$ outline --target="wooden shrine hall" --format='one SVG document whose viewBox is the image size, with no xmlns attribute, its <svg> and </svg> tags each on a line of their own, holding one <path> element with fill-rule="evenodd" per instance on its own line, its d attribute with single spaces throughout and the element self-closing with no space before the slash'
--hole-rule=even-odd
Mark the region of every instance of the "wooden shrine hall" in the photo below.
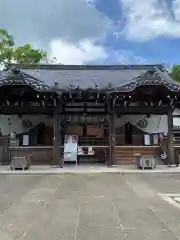
<svg viewBox="0 0 180 240">
<path fill-rule="evenodd" d="M 64 144 L 66 135 L 76 135 L 78 140 L 78 148 L 82 151 L 77 157 L 78 164 L 85 163 L 101 163 L 109 166 L 121 164 L 135 164 L 136 157 L 143 154 L 156 156 L 159 164 L 166 164 L 170 165 L 179 164 L 179 153 L 175 148 L 173 129 L 173 113 L 180 108 L 180 84 L 171 78 L 168 72 L 163 65 L 91 65 L 83 66 L 61 65 L 30 65 L 14 64 L 0 72 L 0 137 L 1 155 L 0 160 L 2 164 L 9 164 L 12 156 L 31 156 L 32 164 L 44 164 L 57 165 L 61 167 L 65 164 L 64 159 Z M 165 160 L 160 159 L 163 153 L 167 155 Z"/>
</svg>

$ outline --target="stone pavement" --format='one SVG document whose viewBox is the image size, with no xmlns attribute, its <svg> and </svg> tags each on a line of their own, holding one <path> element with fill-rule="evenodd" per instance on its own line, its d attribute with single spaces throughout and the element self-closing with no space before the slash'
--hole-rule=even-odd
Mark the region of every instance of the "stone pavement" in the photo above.
<svg viewBox="0 0 180 240">
<path fill-rule="evenodd" d="M 5 240 L 50 240 L 69 240 L 71 239 L 82 240 L 175 240 L 180 239 L 180 209 L 169 203 L 163 200 L 159 194 L 167 193 L 180 193 L 180 176 L 177 174 L 142 174 L 138 175 L 132 174 L 128 175 L 112 174 L 86 174 L 36 175 L 32 176 L 26 175 L 0 175 L 0 191 L 1 195 L 0 202 L 0 239 Z"/>
<path fill-rule="evenodd" d="M 155 169 L 150 169 L 140 170 L 134 165 L 120 165 L 109 167 L 105 165 L 92 164 L 92 165 L 87 164 L 83 165 L 83 164 L 77 166 L 74 164 L 70 165 L 65 165 L 64 168 L 60 168 L 55 166 L 43 165 L 32 165 L 30 169 L 25 171 L 19 170 L 11 171 L 9 166 L 0 166 L 0 175 L 4 174 L 25 175 L 49 174 L 53 175 L 69 173 L 74 173 L 81 174 L 79 173 L 85 174 L 89 174 L 94 173 L 92 174 L 107 173 L 144 173 L 176 173 L 180 174 L 180 167 L 170 167 L 170 168 L 166 165 L 157 165 Z"/>
</svg>

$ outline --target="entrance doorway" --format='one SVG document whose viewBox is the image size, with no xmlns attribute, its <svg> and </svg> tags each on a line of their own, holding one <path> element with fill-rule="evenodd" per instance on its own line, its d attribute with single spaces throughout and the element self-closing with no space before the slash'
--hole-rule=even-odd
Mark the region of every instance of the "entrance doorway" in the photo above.
<svg viewBox="0 0 180 240">
<path fill-rule="evenodd" d="M 97 163 L 100 164 L 104 164 L 107 162 L 108 158 L 108 125 L 105 121 L 103 122 L 94 121 L 94 122 L 87 121 L 75 122 L 69 122 L 65 121 L 61 124 L 63 125 L 63 130 L 62 134 L 63 136 L 68 135 L 74 135 L 78 136 L 78 164 L 93 164 Z M 64 143 L 64 139 L 63 137 L 63 141 Z M 68 161 L 65 162 L 68 163 Z"/>
<path fill-rule="evenodd" d="M 130 123 L 127 123 L 122 126 L 116 128 L 116 145 L 119 146 L 123 145 L 135 146 L 139 146 L 143 145 L 143 138 L 144 134 L 142 130 L 139 129 L 135 126 Z"/>
</svg>

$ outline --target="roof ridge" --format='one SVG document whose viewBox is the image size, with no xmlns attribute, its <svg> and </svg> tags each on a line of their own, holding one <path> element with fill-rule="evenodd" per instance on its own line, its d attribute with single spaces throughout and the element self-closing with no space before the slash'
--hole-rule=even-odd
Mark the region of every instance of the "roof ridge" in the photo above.
<svg viewBox="0 0 180 240">
<path fill-rule="evenodd" d="M 13 67 L 9 68 L 7 68 L 3 70 L 2 69 L 2 74 L 3 72 L 6 73 L 10 72 L 15 74 L 17 73 L 21 75 L 22 75 L 22 77 L 24 76 L 31 79 L 32 80 L 33 80 L 38 83 L 44 84 L 44 82 L 37 78 L 36 78 L 33 76 L 27 73 L 26 73 L 20 69 L 15 68 Z M 3 77 L 2 79 L 0 75 L 0 81 L 3 81 L 4 79 Z"/>
<path fill-rule="evenodd" d="M 170 83 L 175 84 L 180 86 L 180 82 L 179 82 L 172 78 L 166 69 L 163 70 L 165 71 L 160 71 L 158 68 L 157 70 L 161 75 L 161 76 L 165 77 L 168 81 Z"/>
<path fill-rule="evenodd" d="M 116 85 L 118 86 L 113 87 L 113 89 L 122 88 L 124 87 L 125 88 L 129 87 L 131 85 L 131 90 L 136 88 L 137 86 L 137 84 L 143 85 L 144 84 L 140 82 L 143 81 L 145 83 L 150 80 L 142 79 L 141 78 L 141 77 L 146 75 L 146 74 L 151 72 L 152 71 L 156 71 L 152 74 L 156 73 L 159 78 L 160 76 L 160 80 L 155 80 L 155 85 L 157 82 L 157 81 L 164 84 L 165 85 L 171 90 L 173 89 L 174 90 L 178 88 L 179 91 L 180 87 L 180 83 L 178 83 L 169 76 L 169 74 L 165 73 L 165 68 L 159 68 L 155 67 L 153 68 L 148 70 L 142 74 L 128 82 L 121 85 Z M 132 85 L 136 84 L 134 85 L 136 86 L 132 86 Z"/>
<path fill-rule="evenodd" d="M 139 78 L 140 78 L 150 71 L 157 69 L 155 67 L 151 67 L 153 68 L 149 69 L 145 72 L 141 74 L 137 77 L 133 78 L 129 81 L 125 83 L 117 85 L 114 87 L 112 88 L 116 88 L 125 86 L 131 83 L 133 83 L 139 80 Z"/>
<path fill-rule="evenodd" d="M 11 78 L 16 78 L 12 80 L 16 81 L 14 82 L 23 81 L 27 84 L 31 84 L 37 87 L 37 86 L 49 89 L 49 90 L 53 90 L 52 86 L 49 86 L 42 81 L 38 79 L 33 76 L 22 71 L 22 70 L 11 67 L 12 68 L 7 68 L 2 71 L 4 74 L 5 75 L 0 75 L 0 83 L 3 84 L 5 80 L 10 81 L 13 79 Z M 19 74 L 19 76 L 17 76 L 14 74 Z M 20 79 L 21 77 L 21 81 Z M 18 78 L 19 77 L 19 80 Z"/>
<path fill-rule="evenodd" d="M 141 64 L 123 65 L 119 64 L 113 65 L 75 65 L 70 65 L 52 64 L 9 64 L 9 67 L 13 67 L 21 69 L 38 69 L 57 70 L 122 70 L 145 69 L 149 69 L 153 67 L 161 68 L 165 65 L 161 64 Z"/>
<path fill-rule="evenodd" d="M 25 76 L 30 78 L 39 83 L 40 83 L 44 84 L 45 83 L 41 80 L 29 74 L 28 74 L 21 70 L 18 71 L 22 71 L 20 72 L 24 74 L 22 75 L 26 75 Z"/>
</svg>

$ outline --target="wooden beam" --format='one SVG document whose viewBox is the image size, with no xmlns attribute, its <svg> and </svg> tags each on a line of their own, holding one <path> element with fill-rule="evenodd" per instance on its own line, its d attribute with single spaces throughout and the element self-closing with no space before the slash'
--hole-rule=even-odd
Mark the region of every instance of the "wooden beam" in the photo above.
<svg viewBox="0 0 180 240">
<path fill-rule="evenodd" d="M 173 138 L 173 131 L 172 133 L 173 127 L 173 121 L 172 112 L 172 108 L 169 108 L 167 116 L 168 128 L 168 152 L 169 166 L 176 164 L 175 163 L 174 152 L 173 141 L 174 143 Z"/>
<path fill-rule="evenodd" d="M 146 106 L 142 107 L 138 106 L 133 106 L 127 107 L 115 106 L 115 110 L 117 114 L 155 114 L 160 115 L 167 114 L 168 112 L 168 107 L 154 107 Z"/>
<path fill-rule="evenodd" d="M 64 109 L 70 109 L 68 108 L 72 109 L 70 108 L 76 108 L 84 110 L 89 108 L 98 109 L 104 109 L 106 107 L 104 103 L 104 105 L 94 105 L 96 104 L 92 105 L 88 104 L 89 103 L 85 103 L 82 105 L 66 105 L 65 104 Z"/>
<path fill-rule="evenodd" d="M 62 112 L 61 115 L 67 116 L 71 115 L 75 115 L 84 116 L 86 113 L 87 116 L 90 115 L 88 116 L 95 115 L 105 115 L 108 113 L 106 111 L 102 112 L 98 111 L 94 112 L 85 112 L 87 113 L 83 112 L 84 111 L 80 112 L 79 111 L 73 112 L 75 111 L 71 112 Z"/>
<path fill-rule="evenodd" d="M 54 110 L 54 107 L 50 107 L 34 106 L 25 106 L 27 107 L 23 106 L 2 106 L 4 107 L 0 107 L 0 114 L 8 115 L 21 114 L 32 114 L 30 113 L 35 114 L 53 114 Z"/>
</svg>

